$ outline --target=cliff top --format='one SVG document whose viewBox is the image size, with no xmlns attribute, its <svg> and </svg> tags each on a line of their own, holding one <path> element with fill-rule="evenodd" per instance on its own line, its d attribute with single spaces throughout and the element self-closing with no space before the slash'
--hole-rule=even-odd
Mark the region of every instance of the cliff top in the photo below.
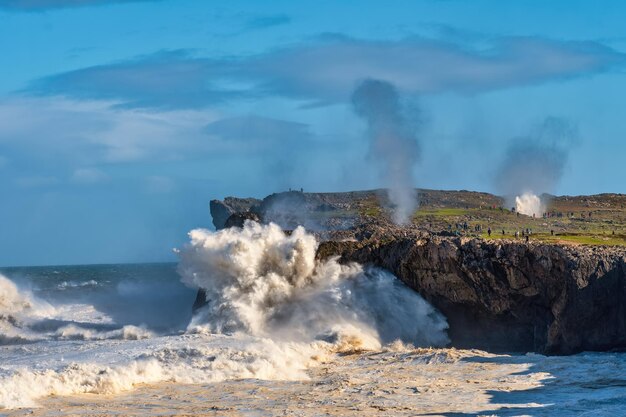
<svg viewBox="0 0 626 417">
<path fill-rule="evenodd" d="M 443 234 L 491 239 L 515 239 L 515 231 L 522 239 L 521 232 L 531 231 L 530 239 L 534 241 L 583 245 L 603 245 L 626 246 L 626 194 L 603 194 L 587 196 L 555 196 L 543 195 L 541 199 L 547 203 L 547 215 L 536 218 L 516 213 L 506 206 L 504 198 L 487 193 L 467 191 L 418 190 L 419 207 L 413 215 L 411 224 L 402 227 L 407 230 L 417 230 Z M 265 222 L 272 221 L 289 230 L 299 225 L 318 232 L 344 230 L 349 231 L 364 223 L 373 223 L 390 226 L 390 208 L 384 190 L 327 193 L 308 193 L 293 191 L 272 194 L 262 200 L 228 197 L 223 201 L 215 200 L 211 201 L 211 210 L 216 228 L 222 228 L 232 213 L 252 212 Z M 489 237 L 488 228 L 493 232 Z"/>
</svg>

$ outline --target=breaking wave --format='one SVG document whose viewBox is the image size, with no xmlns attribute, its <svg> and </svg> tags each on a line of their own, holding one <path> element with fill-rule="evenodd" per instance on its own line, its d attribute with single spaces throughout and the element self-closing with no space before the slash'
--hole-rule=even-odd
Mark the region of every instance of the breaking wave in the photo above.
<svg viewBox="0 0 626 417">
<path fill-rule="evenodd" d="M 54 312 L 54 307 L 32 296 L 29 292 L 20 291 L 13 281 L 0 274 L 0 345 L 15 343 L 32 341 L 38 339 L 37 334 L 29 330 L 28 326 L 38 320 L 48 316 Z"/>
<path fill-rule="evenodd" d="M 89 281 L 80 282 L 72 281 L 64 281 L 59 284 L 58 283 L 57 289 L 62 290 L 73 288 L 90 287 L 95 287 L 99 285 L 98 281 L 93 280 L 89 280 Z"/>
<path fill-rule="evenodd" d="M 58 327 L 43 341 L 25 351 L 13 346 L 2 354 L 4 365 L 0 365 L 0 408 L 34 407 L 36 398 L 48 395 L 67 395 L 81 393 L 112 394 L 133 388 L 135 384 L 160 382 L 205 383 L 231 379 L 252 378 L 272 380 L 307 380 L 307 368 L 332 360 L 335 354 L 355 353 L 370 350 L 395 350 L 421 346 L 442 346 L 448 342 L 446 319 L 417 294 L 387 272 L 354 264 L 342 265 L 335 259 L 320 261 L 316 259 L 317 241 L 301 227 L 286 235 L 278 226 L 248 222 L 242 230 L 234 228 L 215 232 L 200 229 L 190 232 L 190 243 L 180 250 L 179 274 L 185 284 L 203 290 L 206 295 L 206 304 L 198 310 L 184 333 L 158 337 L 145 328 L 127 325 L 117 329 L 87 329 L 75 324 Z M 38 302 L 19 292 L 11 281 L 2 277 L 0 284 L 3 292 L 2 311 L 22 311 L 26 317 Z M 76 341 L 80 341 L 80 349 L 76 349 Z"/>
<path fill-rule="evenodd" d="M 247 222 L 242 230 L 233 228 L 216 232 L 200 229 L 190 232 L 191 243 L 180 252 L 179 271 L 184 282 L 205 290 L 207 303 L 192 320 L 190 329 L 204 328 L 208 331 L 221 333 L 244 332 L 248 334 L 280 340 L 303 342 L 322 340 L 342 345 L 353 344 L 355 349 L 375 350 L 396 339 L 419 346 L 442 346 L 448 342 L 446 319 L 417 294 L 387 272 L 373 268 L 365 269 L 358 264 L 342 265 L 335 259 L 316 261 L 317 240 L 300 226 L 287 236 L 278 226 Z"/>
<path fill-rule="evenodd" d="M 93 358 L 89 361 L 74 361 L 57 368 L 47 366 L 40 369 L 21 368 L 0 380 L 0 407 L 11 408 L 36 407 L 36 398 L 52 395 L 68 395 L 85 393 L 96 394 L 113 394 L 132 389 L 135 385 L 161 382 L 192 383 L 208 383 L 236 379 L 253 378 L 271 380 L 300 380 L 308 378 L 305 371 L 316 359 L 312 358 L 314 348 L 303 349 L 298 345 L 276 343 L 270 340 L 228 340 L 197 335 L 183 337 L 166 337 L 154 342 L 140 341 L 138 346 L 128 346 L 134 358 L 124 363 L 108 363 L 123 352 L 105 352 L 103 359 Z"/>
<path fill-rule="evenodd" d="M 138 340 L 145 339 L 155 336 L 152 332 L 142 327 L 130 325 L 123 326 L 122 328 L 108 331 L 100 331 L 84 328 L 71 324 L 58 328 L 54 335 L 56 339 L 63 340 L 107 340 L 111 339 L 130 340 Z"/>
</svg>

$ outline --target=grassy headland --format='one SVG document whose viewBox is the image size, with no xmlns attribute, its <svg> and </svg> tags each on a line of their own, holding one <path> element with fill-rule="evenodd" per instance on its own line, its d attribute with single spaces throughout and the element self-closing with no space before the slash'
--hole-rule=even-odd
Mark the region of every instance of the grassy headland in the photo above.
<svg viewBox="0 0 626 417">
<path fill-rule="evenodd" d="M 419 227 L 434 231 L 446 230 L 460 235 L 481 237 L 487 239 L 514 239 L 517 230 L 519 239 L 525 239 L 521 234 L 531 230 L 530 239 L 537 241 L 590 245 L 615 245 L 626 246 L 626 195 L 614 194 L 604 194 L 589 196 L 563 196 L 559 197 L 543 196 L 547 203 L 546 216 L 541 215 L 535 218 L 513 212 L 501 198 L 490 194 L 466 191 L 446 191 L 420 190 L 420 207 L 414 214 L 412 222 Z M 360 201 L 360 214 L 372 216 L 385 216 L 386 212 L 381 206 L 377 197 L 373 195 Z M 488 234 L 489 227 L 492 233 Z"/>
</svg>

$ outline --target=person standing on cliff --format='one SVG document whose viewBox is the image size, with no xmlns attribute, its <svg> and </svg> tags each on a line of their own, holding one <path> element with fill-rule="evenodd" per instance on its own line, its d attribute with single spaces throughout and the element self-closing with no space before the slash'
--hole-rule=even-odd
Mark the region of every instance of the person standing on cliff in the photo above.
<svg viewBox="0 0 626 417">
<path fill-rule="evenodd" d="M 492 232 L 490 226 L 487 231 L 489 237 L 490 237 Z"/>
</svg>

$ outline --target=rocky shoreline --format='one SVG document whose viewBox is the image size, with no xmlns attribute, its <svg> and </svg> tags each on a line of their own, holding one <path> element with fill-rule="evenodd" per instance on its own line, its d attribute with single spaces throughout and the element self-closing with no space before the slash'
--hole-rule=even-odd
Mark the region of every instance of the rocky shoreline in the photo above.
<svg viewBox="0 0 626 417">
<path fill-rule="evenodd" d="M 416 225 L 398 227 L 381 218 L 359 214 L 348 220 L 324 215 L 325 224 L 349 224 L 349 227 L 321 227 L 316 232 L 320 240 L 318 258 L 337 256 L 341 262 L 355 262 L 387 269 L 430 302 L 448 318 L 451 347 L 481 349 L 491 351 L 537 352 L 551 354 L 570 354 L 582 351 L 601 351 L 626 349 L 626 248 L 614 246 L 580 246 L 505 239 L 489 240 L 478 238 L 452 236 L 446 231 L 429 231 Z M 289 222 L 282 227 L 304 224 L 303 213 L 321 208 L 332 214 L 332 202 L 320 203 L 315 197 L 291 193 L 280 211 L 272 210 L 266 200 L 234 199 L 225 202 L 211 201 L 211 210 L 216 228 L 241 225 L 244 220 Z"/>
<path fill-rule="evenodd" d="M 529 351 L 552 354 L 568 354 L 584 351 L 600 351 L 626 348 L 626 248 L 590 247 L 508 241 L 487 241 L 475 238 L 444 237 L 431 234 L 412 234 L 390 228 L 361 241 L 323 241 L 317 250 L 320 257 L 339 256 L 342 262 L 357 262 L 387 269 L 429 301 L 447 317 L 450 327 L 451 346 L 459 348 L 476 348 L 491 351 Z"/>
</svg>

